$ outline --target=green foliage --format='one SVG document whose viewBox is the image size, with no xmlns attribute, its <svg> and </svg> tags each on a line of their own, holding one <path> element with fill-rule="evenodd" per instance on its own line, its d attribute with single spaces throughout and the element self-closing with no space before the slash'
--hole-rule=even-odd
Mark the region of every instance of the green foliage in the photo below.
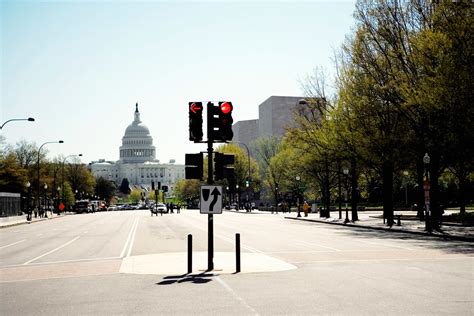
<svg viewBox="0 0 474 316">
<path fill-rule="evenodd" d="M 15 155 L 10 153 L 5 156 L 0 156 L 0 192 L 7 192 L 18 193 L 25 192 L 26 188 L 27 178 L 27 173 L 25 169 L 21 167 Z"/>
<path fill-rule="evenodd" d="M 135 188 L 133 189 L 132 189 L 128 197 L 130 203 L 135 204 L 136 204 L 141 201 L 142 196 L 141 193 L 142 193 L 141 190 Z"/>
<path fill-rule="evenodd" d="M 181 179 L 176 182 L 174 191 L 177 199 L 181 202 L 187 201 L 191 201 L 197 199 L 199 199 L 200 193 L 200 187 L 201 183 L 197 180 L 189 180 Z"/>
</svg>

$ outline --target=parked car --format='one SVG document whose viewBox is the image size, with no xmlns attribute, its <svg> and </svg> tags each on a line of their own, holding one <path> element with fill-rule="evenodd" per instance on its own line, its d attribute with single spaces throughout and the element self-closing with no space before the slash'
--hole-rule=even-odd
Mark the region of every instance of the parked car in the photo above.
<svg viewBox="0 0 474 316">
<path fill-rule="evenodd" d="M 93 211 L 90 202 L 87 200 L 79 200 L 81 201 L 76 201 L 76 203 L 74 205 L 74 211 L 77 213 L 89 213 Z"/>
<path fill-rule="evenodd" d="M 117 210 L 117 206 L 112 204 L 113 205 L 109 205 L 109 208 L 108 206 L 107 211 L 116 211 Z"/>
<path fill-rule="evenodd" d="M 158 213 L 163 214 L 163 213 L 167 213 L 167 209 L 165 204 L 161 203 L 159 203 L 155 206 L 153 206 L 150 208 L 151 214 L 152 217 L 154 213 L 157 217 L 158 215 Z"/>
</svg>

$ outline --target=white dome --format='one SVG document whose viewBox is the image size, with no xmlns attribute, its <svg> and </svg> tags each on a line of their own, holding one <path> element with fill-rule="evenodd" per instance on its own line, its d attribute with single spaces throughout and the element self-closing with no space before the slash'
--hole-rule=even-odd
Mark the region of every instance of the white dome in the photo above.
<svg viewBox="0 0 474 316">
<path fill-rule="evenodd" d="M 136 104 L 136 109 L 134 115 L 134 121 L 126 128 L 125 133 L 122 139 L 122 145 L 120 148 L 120 161 L 126 163 L 135 163 L 155 160 L 155 148 L 153 145 L 153 139 L 150 134 L 149 129 L 140 121 L 140 114 L 138 110 L 138 104 Z"/>
</svg>

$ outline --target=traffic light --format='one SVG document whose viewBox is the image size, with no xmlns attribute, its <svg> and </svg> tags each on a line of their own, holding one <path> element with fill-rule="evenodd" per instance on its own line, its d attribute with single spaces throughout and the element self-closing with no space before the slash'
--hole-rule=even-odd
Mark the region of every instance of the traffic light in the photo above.
<svg viewBox="0 0 474 316">
<path fill-rule="evenodd" d="M 220 141 L 221 139 L 221 131 L 220 112 L 220 108 L 216 106 L 212 102 L 208 102 L 207 107 L 207 120 L 208 128 L 207 132 L 208 134 L 207 136 L 210 141 Z"/>
<path fill-rule="evenodd" d="M 233 106 L 231 102 L 219 102 L 220 113 L 221 129 L 221 136 L 222 140 L 227 141 L 231 141 L 233 138 L 233 133 L 232 128 L 233 120 L 232 116 Z"/>
<path fill-rule="evenodd" d="M 202 102 L 189 102 L 189 140 L 196 142 L 201 142 L 203 137 L 203 132 L 202 125 L 203 121 L 202 114 L 203 109 Z"/>
<path fill-rule="evenodd" d="M 235 160 L 233 154 L 226 154 L 215 152 L 214 155 L 214 161 L 215 165 L 214 168 L 214 172 L 215 180 L 221 180 L 225 178 L 229 179 L 229 180 L 234 178 L 234 167 L 228 165 L 233 165 Z"/>
<path fill-rule="evenodd" d="M 203 177 L 203 156 L 202 152 L 197 154 L 186 154 L 185 157 L 185 179 L 202 179 Z"/>
<path fill-rule="evenodd" d="M 232 125 L 233 121 L 232 114 L 233 107 L 231 102 L 219 102 L 217 107 L 212 102 L 208 102 L 207 116 L 208 124 L 208 139 L 212 141 L 219 142 L 224 142 L 232 140 L 233 136 Z"/>
</svg>

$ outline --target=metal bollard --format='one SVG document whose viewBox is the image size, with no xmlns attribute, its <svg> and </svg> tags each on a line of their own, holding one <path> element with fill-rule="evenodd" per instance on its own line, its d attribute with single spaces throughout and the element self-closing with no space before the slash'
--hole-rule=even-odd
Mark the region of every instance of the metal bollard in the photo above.
<svg viewBox="0 0 474 316">
<path fill-rule="evenodd" d="M 397 226 L 401 226 L 401 215 L 397 215 Z"/>
<path fill-rule="evenodd" d="M 188 269 L 187 273 L 189 274 L 192 273 L 192 235 L 190 234 L 188 234 L 187 243 L 188 241 L 188 260 L 188 264 L 187 262 Z"/>
<path fill-rule="evenodd" d="M 241 271 L 241 261 L 240 244 L 240 234 L 238 233 L 236 233 L 236 273 L 242 272 Z"/>
</svg>

